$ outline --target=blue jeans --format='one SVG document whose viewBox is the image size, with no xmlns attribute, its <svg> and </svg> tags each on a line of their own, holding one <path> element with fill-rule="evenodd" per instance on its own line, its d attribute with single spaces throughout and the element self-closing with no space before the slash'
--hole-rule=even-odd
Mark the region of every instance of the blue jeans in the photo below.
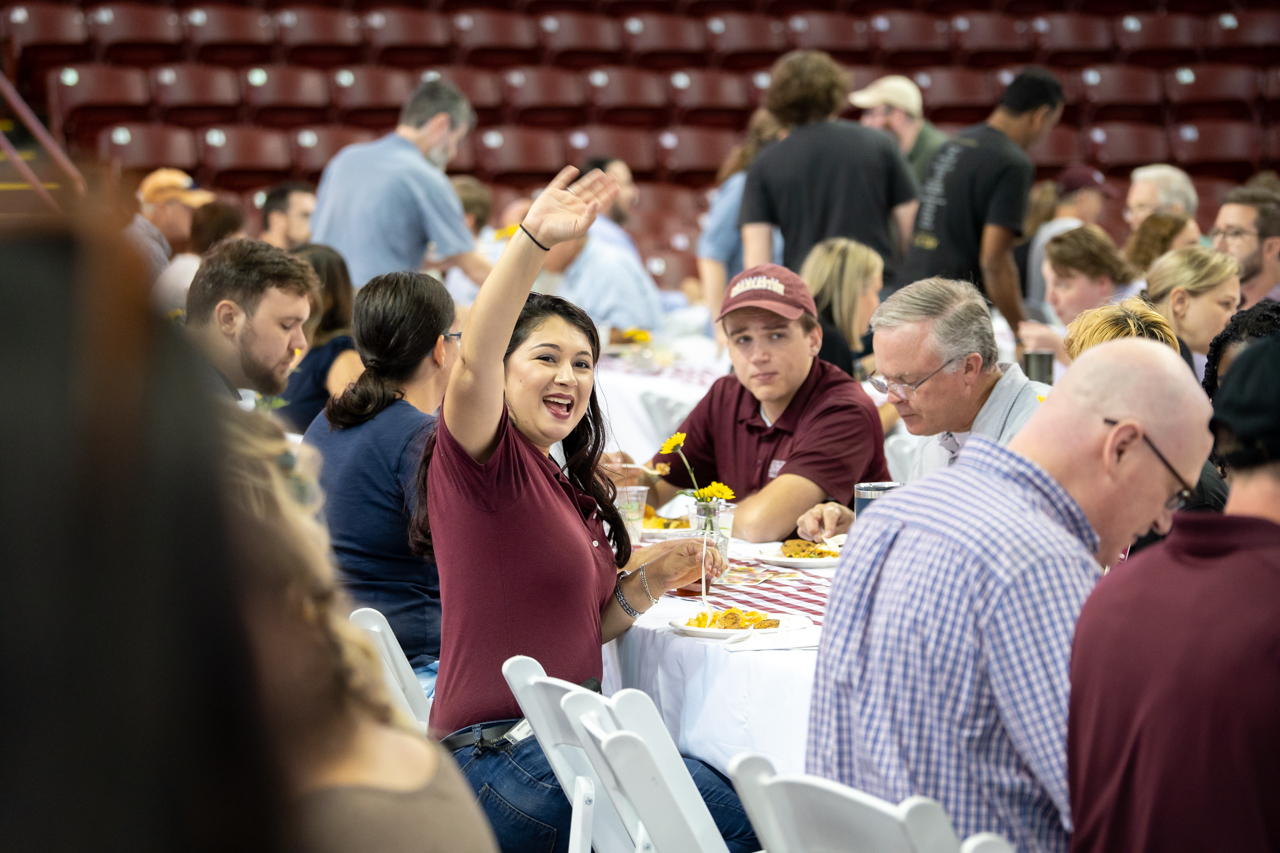
<svg viewBox="0 0 1280 853">
<path fill-rule="evenodd" d="M 567 851 L 571 818 L 571 804 L 563 792 L 536 738 L 529 737 L 515 745 L 505 742 L 496 747 L 469 746 L 455 751 L 453 757 L 476 792 L 479 803 L 491 824 L 503 853 L 563 853 Z M 685 758 L 685 763 L 731 853 L 752 853 L 760 847 L 746 814 L 728 779 L 701 761 Z"/>
</svg>

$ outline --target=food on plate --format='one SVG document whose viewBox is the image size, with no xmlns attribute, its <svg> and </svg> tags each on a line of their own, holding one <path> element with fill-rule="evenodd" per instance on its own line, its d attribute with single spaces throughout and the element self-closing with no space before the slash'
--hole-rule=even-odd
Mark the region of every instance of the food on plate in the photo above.
<svg viewBox="0 0 1280 853">
<path fill-rule="evenodd" d="M 721 611 L 702 611 L 686 622 L 687 627 L 733 630 L 776 628 L 780 626 L 780 620 L 758 611 L 743 611 L 735 606 Z"/>
<path fill-rule="evenodd" d="M 781 555 L 788 558 L 824 559 L 836 558 L 840 556 L 839 552 L 821 543 L 813 542 L 801 539 L 793 539 L 785 541 L 781 548 Z"/>
<path fill-rule="evenodd" d="M 658 516 L 651 506 L 646 505 L 644 512 L 644 520 L 643 525 L 644 529 L 688 529 L 690 524 L 687 516 L 673 519 L 669 519 Z"/>
</svg>

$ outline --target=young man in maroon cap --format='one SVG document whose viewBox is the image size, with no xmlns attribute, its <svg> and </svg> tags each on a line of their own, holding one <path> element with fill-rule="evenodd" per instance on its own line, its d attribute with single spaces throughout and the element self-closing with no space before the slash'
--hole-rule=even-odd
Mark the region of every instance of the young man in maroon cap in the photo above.
<svg viewBox="0 0 1280 853">
<path fill-rule="evenodd" d="M 817 359 L 822 340 L 815 304 L 804 282 L 793 271 L 769 263 L 743 271 L 730 282 L 718 319 L 727 337 L 734 373 L 717 381 L 678 429 L 687 435 L 682 449 L 701 487 L 718 480 L 731 488 L 737 497 L 733 536 L 753 541 L 777 541 L 793 532 L 796 518 L 816 502 L 827 500 L 851 503 L 855 483 L 890 479 L 883 449 L 883 434 L 876 408 L 858 384 L 833 365 Z M 681 489 L 693 487 L 683 461 L 675 453 L 655 456 L 652 463 L 668 463 L 670 472 L 652 485 L 650 500 L 660 507 Z"/>
</svg>

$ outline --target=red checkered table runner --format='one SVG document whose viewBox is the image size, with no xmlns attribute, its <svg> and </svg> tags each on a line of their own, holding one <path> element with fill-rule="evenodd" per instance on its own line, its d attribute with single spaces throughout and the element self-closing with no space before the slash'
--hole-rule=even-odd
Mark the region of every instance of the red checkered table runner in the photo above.
<svg viewBox="0 0 1280 853">
<path fill-rule="evenodd" d="M 717 610 L 735 606 L 745 610 L 755 610 L 773 613 L 787 613 L 807 616 L 817 625 L 821 625 L 830 587 L 829 576 L 798 570 L 780 569 L 756 561 L 730 560 L 731 566 L 774 572 L 779 576 L 755 585 L 714 585 L 707 599 Z M 700 598 L 680 596 L 683 601 L 700 601 Z M 674 596 L 675 592 L 667 592 L 668 596 Z"/>
</svg>

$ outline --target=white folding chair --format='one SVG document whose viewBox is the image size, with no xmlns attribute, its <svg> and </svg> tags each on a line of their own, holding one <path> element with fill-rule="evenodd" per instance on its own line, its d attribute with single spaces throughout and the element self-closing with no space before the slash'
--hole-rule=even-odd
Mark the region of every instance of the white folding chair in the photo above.
<svg viewBox="0 0 1280 853">
<path fill-rule="evenodd" d="M 677 748 L 651 699 L 641 691 L 626 689 L 608 699 L 593 693 L 567 695 L 560 701 L 565 713 L 584 745 L 590 759 L 620 808 L 625 801 L 636 813 L 656 853 L 727 853 L 727 848 Z"/>
<path fill-rule="evenodd" d="M 573 806 L 569 853 L 588 853 L 593 847 L 596 853 L 629 853 L 641 849 L 637 838 L 640 834 L 639 821 L 632 811 L 621 813 L 601 782 L 578 736 L 561 708 L 561 701 L 565 696 L 582 694 L 596 696 L 592 692 L 564 680 L 548 677 L 540 664 L 530 656 L 514 656 L 503 663 L 503 674 L 560 784 Z"/>
<path fill-rule="evenodd" d="M 427 731 L 432 700 L 427 698 L 404 652 L 384 615 L 378 610 L 371 608 L 359 608 L 351 613 L 350 620 L 365 631 L 381 659 L 391 701 L 408 719 L 416 720 L 423 733 Z"/>
<path fill-rule="evenodd" d="M 942 805 L 931 798 L 912 796 L 897 805 L 833 781 L 806 775 L 777 775 L 767 757 L 744 752 L 731 760 L 728 771 L 762 846 L 771 853 L 834 853 L 852 850 L 865 850 L 880 853 L 1013 853 L 1013 847 L 1001 836 L 990 833 L 975 834 L 961 844 Z"/>
</svg>

